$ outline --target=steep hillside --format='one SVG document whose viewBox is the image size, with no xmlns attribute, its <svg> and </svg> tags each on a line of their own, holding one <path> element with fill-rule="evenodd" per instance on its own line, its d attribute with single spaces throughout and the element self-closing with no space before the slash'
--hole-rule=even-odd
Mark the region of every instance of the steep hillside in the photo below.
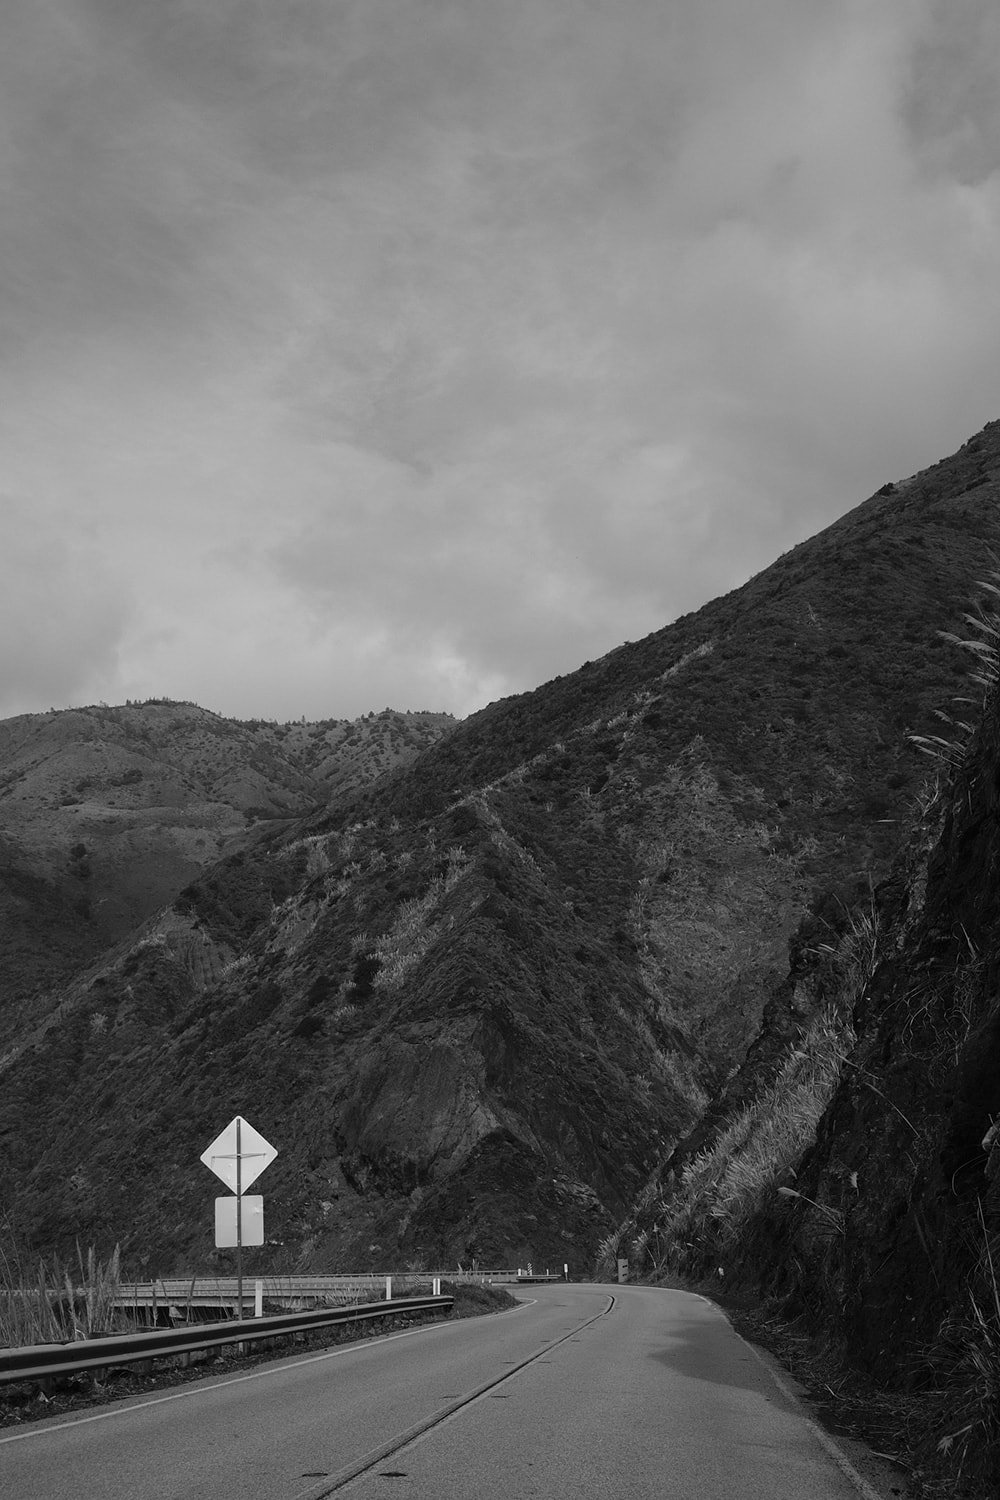
<svg viewBox="0 0 1000 1500">
<path fill-rule="evenodd" d="M 21 1022 L 25 1002 L 90 961 L 172 899 L 201 870 L 249 837 L 257 820 L 294 817 L 355 791 L 418 753 L 454 724 L 448 715 L 383 713 L 359 720 L 285 725 L 229 720 L 189 703 L 153 701 L 116 707 L 101 706 L 17 717 L 0 723 L 0 1042 Z"/>
<path fill-rule="evenodd" d="M 715 1126 L 684 1145 L 608 1247 L 631 1256 L 639 1268 L 705 1274 L 723 1263 L 727 1285 L 763 1293 L 802 1334 L 811 1332 L 882 1386 L 915 1392 L 909 1431 L 897 1430 L 894 1440 L 924 1477 L 922 1493 L 983 1496 L 1000 1486 L 1000 1007 L 1000 706 L 996 635 L 979 634 L 994 643 L 986 669 L 992 681 L 974 739 L 926 800 L 909 842 L 836 953 L 817 953 L 798 978 L 823 1000 L 789 1045 L 776 1050 L 774 1028 L 766 1026 L 745 1068 L 740 1101 L 715 1110 Z M 952 757 L 964 736 L 952 732 Z"/>
<path fill-rule="evenodd" d="M 503 700 L 474 716 L 397 785 L 396 806 L 412 815 L 416 804 L 429 813 L 462 791 L 493 781 L 588 723 L 626 712 L 635 720 L 638 694 L 644 700 L 641 722 L 668 749 L 702 734 L 713 755 L 739 769 L 812 829 L 814 810 L 825 826 L 835 819 L 874 824 L 893 810 L 878 774 L 890 758 L 906 758 L 905 731 L 927 721 L 957 678 L 954 656 L 935 630 L 965 609 L 970 580 L 981 573 L 984 545 L 997 541 L 1000 423 L 992 423 L 949 458 L 901 482 L 891 483 L 815 537 L 790 551 L 744 586 L 646 638 L 518 698 Z M 850 764 L 854 780 L 842 786 L 823 776 L 824 765 Z"/>
<path fill-rule="evenodd" d="M 734 593 L 533 693 L 491 706 L 349 806 L 321 811 L 293 828 L 273 828 L 189 885 L 167 911 L 63 991 L 59 1011 L 10 1049 L 0 1105 L 0 1171 L 21 1219 L 41 1242 L 117 1238 L 159 1267 L 210 1258 L 212 1181 L 196 1161 L 206 1141 L 239 1108 L 282 1150 L 264 1185 L 271 1245 L 260 1261 L 331 1265 L 425 1259 L 569 1260 L 580 1270 L 742 1062 L 768 1004 L 787 991 L 788 960 L 823 941 L 835 947 L 858 896 L 890 869 L 926 768 L 906 733 L 934 731 L 934 711 L 962 691 L 964 665 L 936 631 L 956 628 L 994 530 L 1000 467 L 1000 424 L 993 424 L 950 459 L 878 494 Z M 792 990 L 792 1003 L 811 1016 L 817 994 Z"/>
<path fill-rule="evenodd" d="M 848 1357 L 881 1382 L 927 1391 L 916 1459 L 944 1465 L 949 1494 L 963 1477 L 970 1497 L 996 1493 L 1000 1483 L 1000 1003 L 997 992 L 1000 946 L 1000 704 L 994 687 L 969 755 L 894 872 L 876 896 L 870 976 L 860 988 L 851 1018 L 858 1042 L 847 1053 L 813 1148 L 799 1167 L 794 1194 L 770 1195 L 746 1229 L 745 1267 L 761 1287 L 834 1337 Z"/>
</svg>

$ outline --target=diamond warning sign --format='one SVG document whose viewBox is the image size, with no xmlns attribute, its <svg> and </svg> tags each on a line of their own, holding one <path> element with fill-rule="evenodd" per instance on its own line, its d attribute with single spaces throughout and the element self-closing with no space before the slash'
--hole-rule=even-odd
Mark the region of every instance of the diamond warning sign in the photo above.
<svg viewBox="0 0 1000 1500">
<path fill-rule="evenodd" d="M 245 1191 L 275 1158 L 278 1153 L 246 1120 L 237 1115 L 225 1128 L 200 1157 L 201 1161 L 223 1181 L 234 1193 Z"/>
</svg>

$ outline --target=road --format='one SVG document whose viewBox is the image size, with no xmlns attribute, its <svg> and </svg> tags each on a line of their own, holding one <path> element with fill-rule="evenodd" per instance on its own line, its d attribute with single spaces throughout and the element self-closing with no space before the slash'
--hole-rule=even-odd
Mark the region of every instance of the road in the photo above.
<svg viewBox="0 0 1000 1500">
<path fill-rule="evenodd" d="M 878 1500 L 790 1397 L 716 1307 L 696 1295 L 661 1289 L 570 1284 L 523 1289 L 521 1307 L 499 1315 L 431 1326 L 350 1347 L 288 1358 L 238 1376 L 220 1377 L 0 1434 L 0 1493 L 9 1500 L 313 1500 L 341 1492 L 351 1500 L 515 1500 L 596 1497 L 604 1500 L 810 1500 Z"/>
</svg>

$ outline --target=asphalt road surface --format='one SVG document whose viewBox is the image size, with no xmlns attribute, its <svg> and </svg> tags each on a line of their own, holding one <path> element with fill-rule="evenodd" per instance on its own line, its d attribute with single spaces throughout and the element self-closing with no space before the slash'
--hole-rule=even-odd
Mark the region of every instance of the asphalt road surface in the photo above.
<svg viewBox="0 0 1000 1500">
<path fill-rule="evenodd" d="M 817 1428 L 715 1306 L 695 1295 L 662 1289 L 571 1284 L 522 1289 L 522 1305 L 508 1313 L 427 1327 L 358 1345 L 288 1358 L 238 1376 L 216 1378 L 0 1434 L 0 1492 L 5 1500 L 317 1500 L 340 1492 L 352 1500 L 570 1500 L 854 1500 L 879 1496 Z"/>
</svg>

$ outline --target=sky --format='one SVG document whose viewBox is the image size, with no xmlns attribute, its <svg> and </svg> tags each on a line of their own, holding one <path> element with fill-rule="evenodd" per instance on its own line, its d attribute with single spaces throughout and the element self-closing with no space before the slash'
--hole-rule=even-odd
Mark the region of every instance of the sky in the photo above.
<svg viewBox="0 0 1000 1500">
<path fill-rule="evenodd" d="M 345 718 L 388 707 L 465 713 L 569 671 L 733 588 L 879 488 L 946 456 L 1000 411 L 1000 9 L 991 0 L 201 0 L 5 0 L 0 15 L 0 715 L 167 695 L 241 718 Z"/>
</svg>

